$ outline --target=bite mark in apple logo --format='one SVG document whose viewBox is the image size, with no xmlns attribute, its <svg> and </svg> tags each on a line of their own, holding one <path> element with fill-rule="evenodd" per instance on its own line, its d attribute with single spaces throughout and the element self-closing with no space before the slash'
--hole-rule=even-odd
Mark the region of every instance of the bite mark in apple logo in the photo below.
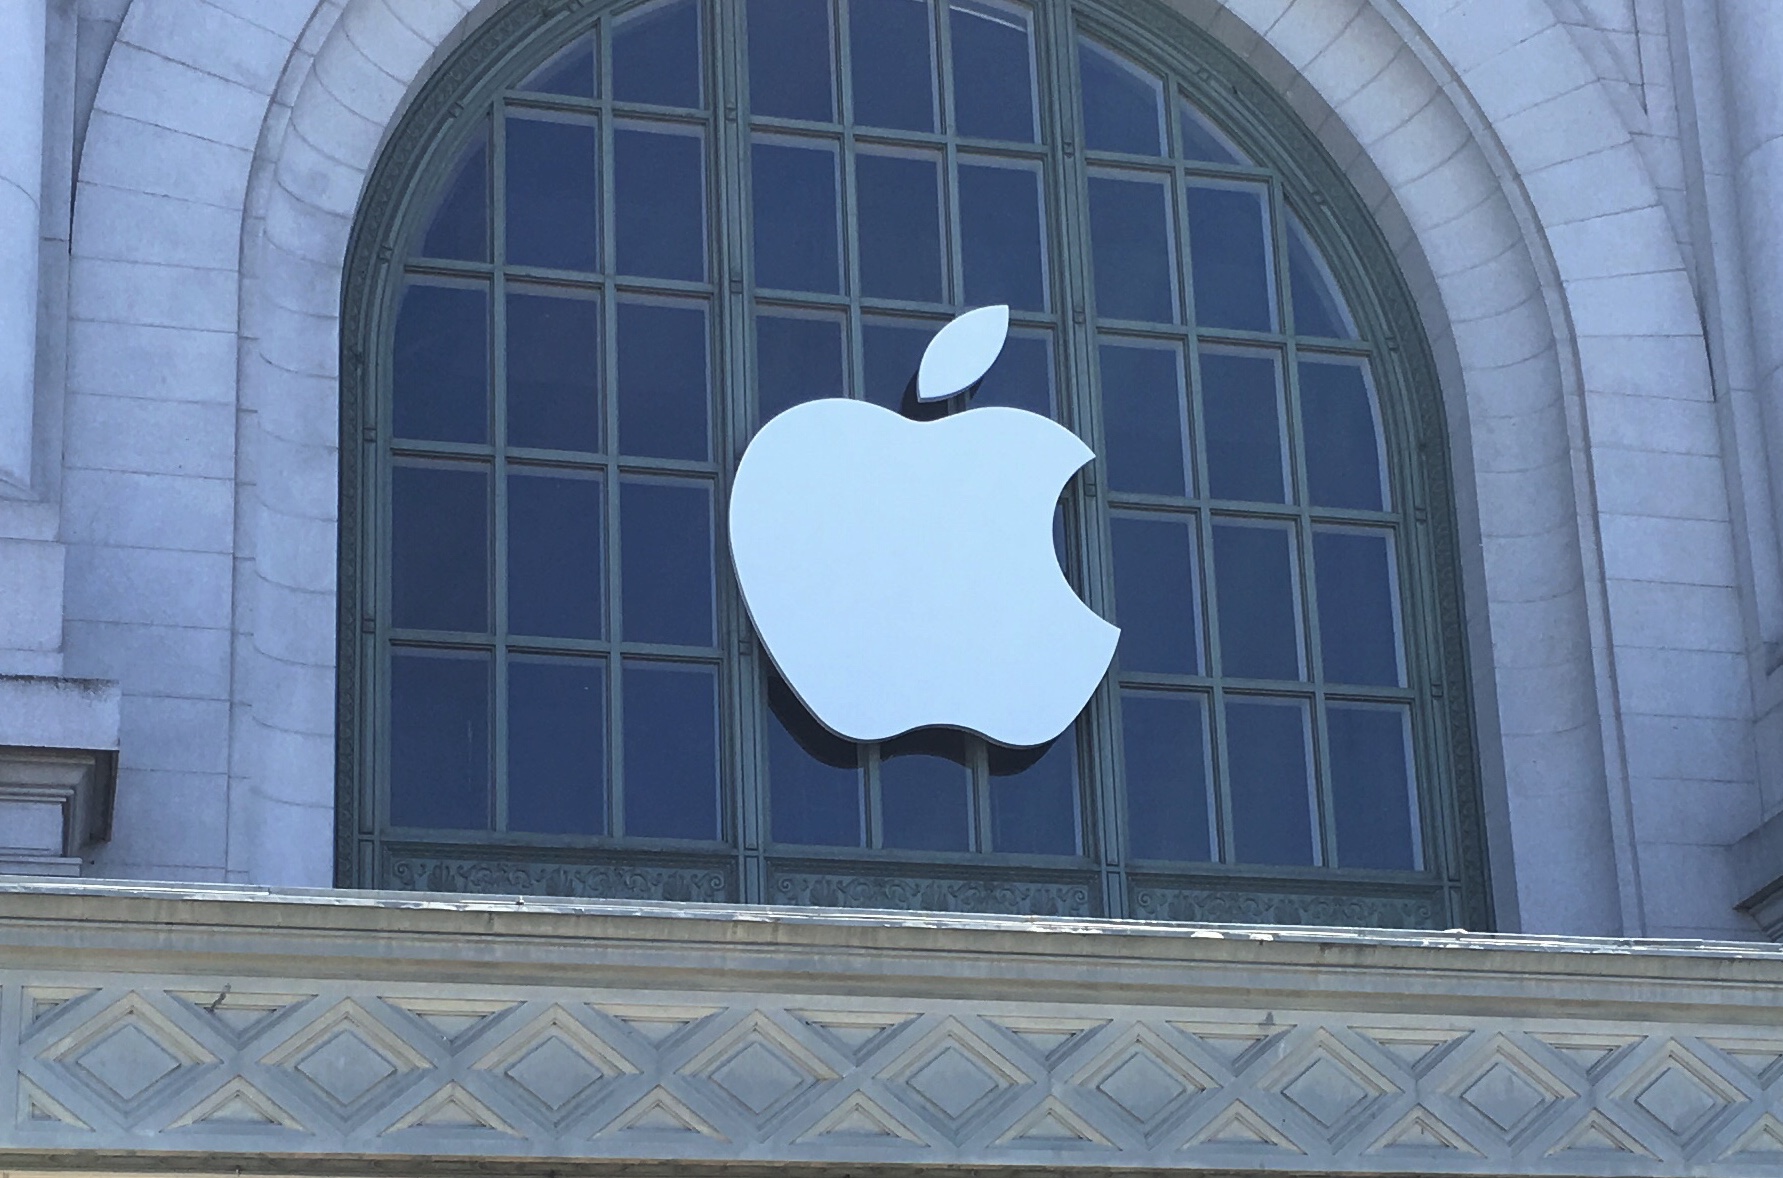
<svg viewBox="0 0 1783 1178">
<path fill-rule="evenodd" d="M 747 447 L 733 484 L 728 523 L 733 562 L 748 613 L 767 651 L 793 691 L 824 727 L 849 740 L 872 743 L 929 725 L 965 729 L 1006 747 L 1030 747 L 1050 741 L 1071 724 L 1106 672 L 1120 632 L 1079 600 L 1058 565 L 1052 542 L 1053 509 L 1063 485 L 1095 455 L 1079 438 L 1053 421 L 1024 410 L 989 406 L 919 423 L 871 403 L 837 397 L 804 402 L 766 422 Z M 927 347 L 917 377 L 919 400 L 942 401 L 973 386 L 995 362 L 1008 332 L 1008 307 L 969 311 L 942 328 Z"/>
</svg>

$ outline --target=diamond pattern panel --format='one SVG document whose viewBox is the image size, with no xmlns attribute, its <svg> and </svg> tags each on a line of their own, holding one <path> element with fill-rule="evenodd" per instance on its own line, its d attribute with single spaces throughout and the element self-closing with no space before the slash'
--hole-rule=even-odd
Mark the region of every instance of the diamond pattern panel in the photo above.
<svg viewBox="0 0 1783 1178">
<path fill-rule="evenodd" d="M 1783 1053 L 1783 1036 L 1758 1029 L 1714 1034 L 1559 1019 L 1537 1026 L 1511 1019 L 1278 1011 L 1269 1023 L 1222 1011 L 1002 1002 L 981 1012 L 959 1001 L 853 1002 L 819 996 L 697 996 L 530 986 L 436 987 L 385 995 L 351 982 L 243 986 L 238 1018 L 208 1009 L 222 987 L 197 979 L 158 989 L 101 986 L 26 1020 L 22 1006 L 41 997 L 0 977 L 0 1017 L 21 1030 L 5 1061 L 17 1070 L 18 1109 L 0 1131 L 0 1148 L 214 1150 L 420 1156 L 417 1151 L 665 1162 L 750 1157 L 767 1164 L 916 1165 L 1370 1173 L 1559 1173 L 1637 1178 L 1746 1178 L 1783 1158 L 1783 1085 L 1764 1080 Z"/>
</svg>

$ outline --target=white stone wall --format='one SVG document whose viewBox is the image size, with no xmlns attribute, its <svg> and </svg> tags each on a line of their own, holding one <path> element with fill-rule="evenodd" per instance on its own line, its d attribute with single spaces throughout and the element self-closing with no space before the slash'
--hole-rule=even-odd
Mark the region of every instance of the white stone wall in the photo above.
<svg viewBox="0 0 1783 1178">
<path fill-rule="evenodd" d="M 1280 86 L 1364 193 L 1413 284 L 1441 366 L 1469 557 L 1468 600 L 1501 907 L 1511 927 L 1581 933 L 1755 936 L 1730 846 L 1783 805 L 1783 756 L 1757 755 L 1774 712 L 1769 653 L 1783 637 L 1763 394 L 1739 238 L 1740 144 L 1775 132 L 1728 130 L 1715 0 L 1173 0 Z M 44 171 L 75 180 L 67 280 L 46 283 L 41 314 L 67 365 L 39 375 L 60 460 L 31 509 L 0 513 L 0 601 L 37 602 L 58 632 L 0 636 L 61 673 L 118 679 L 124 690 L 117 824 L 93 871 L 117 876 L 327 885 L 331 869 L 338 290 L 351 218 L 382 138 L 443 47 L 473 19 L 470 0 L 82 0 L 51 5 L 70 29 L 57 109 L 69 129 Z M 14 533 L 50 554 L 32 589 L 5 555 Z"/>
</svg>

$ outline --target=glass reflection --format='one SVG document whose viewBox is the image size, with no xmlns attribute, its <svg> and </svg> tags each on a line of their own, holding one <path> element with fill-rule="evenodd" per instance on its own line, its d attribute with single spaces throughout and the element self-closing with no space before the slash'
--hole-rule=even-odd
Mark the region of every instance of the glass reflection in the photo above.
<svg viewBox="0 0 1783 1178">
<path fill-rule="evenodd" d="M 717 672 L 712 666 L 625 660 L 622 673 L 624 797 L 625 834 L 633 837 L 711 840 L 719 837 Z"/>
<path fill-rule="evenodd" d="M 1025 8 L 998 0 L 949 0 L 955 130 L 962 136 L 1032 142 L 1036 140 L 1035 99 L 1033 80 L 1032 16 Z"/>
<path fill-rule="evenodd" d="M 851 0 L 849 11 L 853 121 L 859 125 L 927 132 L 935 131 L 933 20 L 929 0 Z"/>
<path fill-rule="evenodd" d="M 1160 155 L 1163 137 L 1163 84 L 1159 78 L 1090 39 L 1078 38 L 1078 58 L 1083 91 L 1084 136 L 1086 146 L 1093 150 L 1150 155 Z"/>
<path fill-rule="evenodd" d="M 956 731 L 926 728 L 900 737 L 881 745 L 880 777 L 882 840 L 884 847 L 914 850 L 963 851 L 970 849 L 970 796 L 972 776 L 968 763 L 964 735 Z"/>
<path fill-rule="evenodd" d="M 1048 302 L 1040 173 L 1026 167 L 974 165 L 961 160 L 958 170 L 960 219 L 959 232 L 966 303 L 977 306 L 1004 303 L 1018 310 L 1045 311 Z"/>
<path fill-rule="evenodd" d="M 1177 109 L 1181 155 L 1185 160 L 1230 165 L 1247 165 L 1251 163 L 1206 116 L 1186 100 L 1179 97 Z"/>
<path fill-rule="evenodd" d="M 831 16 L 829 0 L 748 0 L 747 17 L 750 110 L 756 115 L 825 122 L 834 120 Z"/>
<path fill-rule="evenodd" d="M 391 470 L 391 620 L 397 628 L 485 633 L 488 629 L 489 542 L 489 477 L 486 468 L 471 466 L 424 466 L 398 462 Z"/>
<path fill-rule="evenodd" d="M 488 124 L 485 119 L 463 149 L 448 175 L 422 236 L 419 254 L 426 257 L 485 262 L 489 257 L 488 232 Z"/>
<path fill-rule="evenodd" d="M 406 651 L 399 649 L 391 653 L 389 823 L 401 827 L 476 830 L 489 829 L 491 792 L 490 711 L 491 660 L 487 654 Z"/>
<path fill-rule="evenodd" d="M 516 88 L 525 92 L 559 94 L 590 99 L 598 96 L 597 72 L 598 68 L 594 39 L 591 33 L 574 41 L 538 68 Z"/>
<path fill-rule="evenodd" d="M 1122 750 L 1124 759 L 1130 856 L 1139 859 L 1205 862 L 1212 860 L 1210 773 L 1205 699 L 1199 695 L 1126 690 L 1121 693 Z"/>
<path fill-rule="evenodd" d="M 1271 260 L 1267 195 L 1259 190 L 1191 185 L 1186 193 L 1196 321 L 1198 325 L 1266 332 L 1275 329 L 1274 275 Z"/>
<path fill-rule="evenodd" d="M 629 12 L 616 22 L 612 44 L 614 97 L 620 101 L 680 107 L 702 106 L 701 24 L 699 0 L 665 0 Z"/>
<path fill-rule="evenodd" d="M 1392 686 L 1402 686 L 1396 579 L 1391 538 L 1384 532 L 1315 528 L 1313 542 L 1323 673 L 1327 682 Z"/>
<path fill-rule="evenodd" d="M 1109 486 L 1114 490 L 1181 497 L 1190 494 L 1187 407 L 1182 376 L 1183 356 L 1180 344 L 1134 344 L 1103 343 L 1099 349 L 1100 374 L 1104 432 L 1104 460 Z"/>
<path fill-rule="evenodd" d="M 1030 749 L 1011 749 L 989 745 L 988 759 L 990 778 L 991 848 L 1000 853 L 1081 855 L 1076 731 L 1074 725 L 1048 744 Z"/>
<path fill-rule="evenodd" d="M 621 127 L 614 132 L 614 226 L 617 270 L 625 274 L 699 282 L 705 278 L 707 230 L 704 171 L 705 143 L 700 132 L 660 131 Z"/>
<path fill-rule="evenodd" d="M 1023 409 L 1045 417 L 1056 417 L 1050 337 L 1036 334 L 1011 333 L 997 361 L 981 380 L 970 400 L 972 406 L 1004 406 Z"/>
<path fill-rule="evenodd" d="M 758 312 L 755 323 L 758 424 L 763 424 L 793 405 L 819 398 L 844 396 L 845 390 L 843 371 L 844 323 L 838 318 Z"/>
<path fill-rule="evenodd" d="M 1177 319 L 1176 276 L 1167 179 L 1131 179 L 1097 174 L 1089 178 L 1089 207 L 1097 314 L 1101 317 L 1173 324 Z"/>
<path fill-rule="evenodd" d="M 1117 623 L 1121 629 L 1117 651 L 1122 671 L 1197 674 L 1201 671 L 1200 628 L 1193 519 L 1160 513 L 1155 515 L 1118 514 L 1109 519 L 1114 555 Z"/>
<path fill-rule="evenodd" d="M 1280 366 L 1274 353 L 1201 350 L 1201 390 L 1210 492 L 1215 499 L 1276 503 L 1288 502 Z"/>
<path fill-rule="evenodd" d="M 488 441 L 489 333 L 487 287 L 444 286 L 412 281 L 405 286 L 395 327 L 392 363 L 392 414 L 394 435 L 400 438 L 476 443 Z"/>
<path fill-rule="evenodd" d="M 514 656 L 508 662 L 507 755 L 507 830 L 546 834 L 602 835 L 606 833 L 606 750 L 605 661 Z"/>
<path fill-rule="evenodd" d="M 507 601 L 509 631 L 517 634 L 598 640 L 603 634 L 603 526 L 601 482 L 593 477 L 523 472 L 525 468 L 511 468 L 508 478 Z"/>
<path fill-rule="evenodd" d="M 708 332 L 704 305 L 689 302 L 651 303 L 625 301 L 617 309 L 618 450 L 628 455 L 706 461 L 710 456 L 709 421 L 709 369 L 706 356 Z"/>
<path fill-rule="evenodd" d="M 864 812 L 858 746 L 829 732 L 809 713 L 781 677 L 770 669 L 767 684 L 767 748 L 773 840 L 783 843 L 859 847 L 865 840 Z"/>
<path fill-rule="evenodd" d="M 755 283 L 759 287 L 836 293 L 840 288 L 839 236 L 837 204 L 837 155 L 833 144 L 757 139 L 751 145 L 751 164 Z"/>
<path fill-rule="evenodd" d="M 921 302 L 940 302 L 943 298 L 943 272 L 939 157 L 927 154 L 873 154 L 862 151 L 856 157 L 856 205 L 859 240 L 860 290 L 865 296 Z"/>
<path fill-rule="evenodd" d="M 598 211 L 600 142 L 594 122 L 551 121 L 510 115 L 505 122 L 506 259 L 510 264 L 582 271 L 598 270 L 599 215 Z"/>
<path fill-rule="evenodd" d="M 1330 704 L 1325 712 L 1336 829 L 1336 854 L 1338 866 L 1414 871 L 1421 867 L 1415 796 L 1410 769 L 1410 711 L 1394 705 Z"/>
<path fill-rule="evenodd" d="M 1346 304 L 1323 258 L 1307 237 L 1303 224 L 1290 211 L 1287 216 L 1290 281 L 1296 334 L 1353 339 L 1356 333 Z"/>
<path fill-rule="evenodd" d="M 1297 569 L 1291 525 L 1218 523 L 1213 530 L 1222 673 L 1228 676 L 1258 679 L 1299 680 L 1303 678 Z"/>
<path fill-rule="evenodd" d="M 1335 359 L 1328 361 L 1303 360 L 1298 366 L 1302 425 L 1306 446 L 1305 464 L 1309 499 L 1314 505 L 1384 511 L 1387 505 L 1381 426 L 1373 389 L 1363 362 Z"/>
<path fill-rule="evenodd" d="M 513 446 L 595 452 L 600 449 L 599 355 L 600 307 L 596 301 L 521 293 L 512 285 L 507 296 L 506 353 L 507 442 Z"/>
<path fill-rule="evenodd" d="M 712 510 L 709 486 L 701 482 L 628 479 L 621 482 L 619 505 L 620 509 L 623 637 L 628 642 L 708 647 L 714 646 Z"/>
<path fill-rule="evenodd" d="M 1240 863 L 1289 866 L 1315 864 L 1314 809 L 1310 773 L 1310 729 L 1306 704 L 1296 701 L 1268 701 L 1228 696 L 1225 709 L 1234 857 Z"/>
</svg>

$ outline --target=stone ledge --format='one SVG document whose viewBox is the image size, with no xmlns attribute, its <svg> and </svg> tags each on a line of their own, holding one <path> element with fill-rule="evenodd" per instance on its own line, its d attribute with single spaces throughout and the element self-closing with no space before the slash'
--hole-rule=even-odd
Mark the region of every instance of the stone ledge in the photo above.
<svg viewBox="0 0 1783 1178">
<path fill-rule="evenodd" d="M 903 1173 L 942 1169 L 1449 1174 L 1746 1177 L 1783 1159 L 1783 949 L 1760 945 L 1114 923 L 1090 921 L 177 886 L 10 881 L 0 894 L 0 1111 L 0 1170 L 169 1170 L 342 1174 L 557 1170 L 569 1175 L 685 1171 L 734 1162 L 757 1169 Z"/>
</svg>

